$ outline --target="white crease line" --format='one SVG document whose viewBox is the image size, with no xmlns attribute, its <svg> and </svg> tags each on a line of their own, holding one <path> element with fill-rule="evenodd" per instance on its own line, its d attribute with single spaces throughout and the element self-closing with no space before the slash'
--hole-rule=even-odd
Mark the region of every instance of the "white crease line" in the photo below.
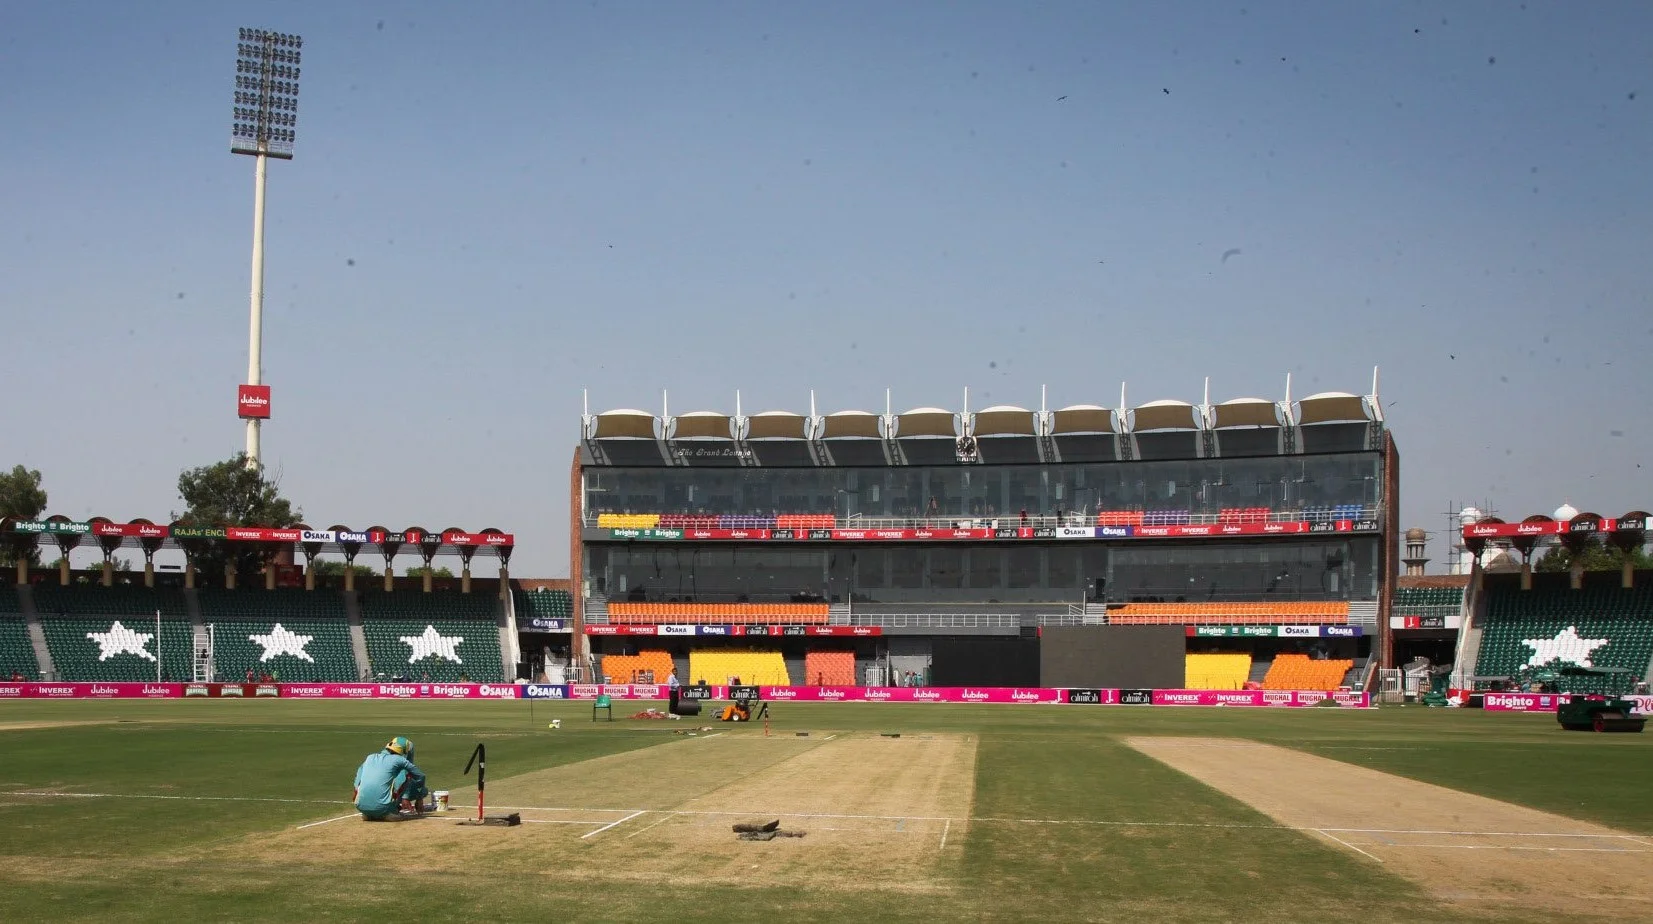
<svg viewBox="0 0 1653 924">
<path fill-rule="evenodd" d="M 837 736 L 837 734 L 833 734 L 825 737 L 822 741 L 829 741 L 835 739 Z"/>
<path fill-rule="evenodd" d="M 581 836 L 581 839 L 586 839 L 611 829 L 623 823 L 646 813 L 647 810 L 634 812 L 634 813 Z"/>
<path fill-rule="evenodd" d="M 26 791 L 2 791 L 0 796 L 46 797 L 59 798 L 110 798 L 179 801 L 210 801 L 309 804 L 325 805 L 348 804 L 342 800 L 297 799 L 264 797 L 235 797 L 138 794 Z"/>
<path fill-rule="evenodd" d="M 571 820 L 552 820 L 530 819 L 521 819 L 521 823 L 584 826 L 600 823 L 595 821 Z"/>
<path fill-rule="evenodd" d="M 657 821 L 627 835 L 628 839 L 644 833 L 664 823 L 673 819 L 677 815 L 676 811 L 665 815 Z"/>
<path fill-rule="evenodd" d="M 708 734 L 703 736 L 700 736 L 702 740 L 706 740 L 720 736 L 726 733 L 720 731 L 712 734 Z"/>
<path fill-rule="evenodd" d="M 1361 854 L 1382 865 L 1383 861 L 1380 858 L 1322 829 L 1311 829 L 1336 842 L 1349 849 Z"/>
<path fill-rule="evenodd" d="M 1594 852 L 1640 854 L 1653 853 L 1653 850 L 1638 850 L 1623 848 L 1547 847 L 1541 846 L 1509 845 L 1424 844 L 1398 844 L 1394 847 L 1405 849 L 1460 849 L 1546 851 L 1561 852 Z"/>
<path fill-rule="evenodd" d="M 1650 842 L 1637 836 L 1629 835 L 1620 835 L 1621 838 L 1643 846 L 1653 847 L 1653 842 Z"/>
<path fill-rule="evenodd" d="M 353 813 L 322 820 L 296 826 L 296 830 L 300 830 L 327 824 L 341 820 L 359 816 L 359 813 Z"/>
<path fill-rule="evenodd" d="M 944 825 L 944 829 L 942 833 L 938 850 L 944 850 L 946 845 L 948 834 L 950 830 L 950 819 Z"/>
</svg>

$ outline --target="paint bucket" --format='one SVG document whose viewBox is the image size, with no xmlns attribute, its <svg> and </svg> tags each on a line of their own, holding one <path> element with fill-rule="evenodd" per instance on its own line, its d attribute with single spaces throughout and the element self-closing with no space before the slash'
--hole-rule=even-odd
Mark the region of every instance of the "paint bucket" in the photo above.
<svg viewBox="0 0 1653 924">
<path fill-rule="evenodd" d="M 442 812 L 450 811 L 450 791 L 440 790 L 433 793 L 437 811 Z"/>
</svg>

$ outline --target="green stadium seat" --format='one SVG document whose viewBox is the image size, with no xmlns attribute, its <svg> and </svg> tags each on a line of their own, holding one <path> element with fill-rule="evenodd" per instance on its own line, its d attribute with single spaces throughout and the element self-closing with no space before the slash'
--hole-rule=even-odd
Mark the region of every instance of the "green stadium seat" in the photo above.
<svg viewBox="0 0 1653 924">
<path fill-rule="evenodd" d="M 1514 580 L 1488 581 L 1487 615 L 1474 673 L 1484 676 L 1519 676 L 1524 671 L 1547 666 L 1533 661 L 1541 655 L 1528 640 L 1552 641 L 1545 653 L 1556 655 L 1548 663 L 1624 668 L 1637 677 L 1643 677 L 1653 656 L 1653 580 L 1638 580 L 1635 589 L 1620 589 L 1617 574 L 1587 575 L 1586 587 L 1576 591 L 1569 588 L 1566 575 L 1535 574 L 1534 590 L 1522 591 Z M 1558 685 L 1565 692 L 1597 692 L 1600 680 L 1561 678 Z"/>
<path fill-rule="evenodd" d="M 42 585 L 33 588 L 36 609 L 58 676 L 67 681 L 139 682 L 156 680 L 158 665 L 162 679 L 177 681 L 192 679 L 193 628 L 187 616 L 187 606 L 181 591 L 125 587 L 104 588 L 99 586 L 65 587 Z M 160 639 L 156 640 L 156 611 L 161 613 Z"/>
<path fill-rule="evenodd" d="M 514 601 L 518 618 L 537 617 L 567 619 L 572 617 L 572 597 L 567 591 L 553 590 L 521 591 L 513 591 Z"/>
<path fill-rule="evenodd" d="M 8 680 L 16 673 L 31 681 L 40 680 L 39 667 L 36 660 L 32 643 L 29 638 L 21 604 L 13 587 L 0 587 L 0 681 Z"/>
<path fill-rule="evenodd" d="M 332 591 L 274 590 L 202 590 L 197 592 L 203 620 L 212 630 L 217 676 L 230 681 L 242 679 L 250 669 L 255 675 L 270 672 L 283 682 L 349 682 L 360 678 L 353 651 L 344 599 Z"/>
<path fill-rule="evenodd" d="M 428 674 L 433 682 L 456 682 L 465 677 L 474 682 L 500 682 L 503 678 L 498 632 L 499 600 L 489 594 L 365 592 L 362 596 L 363 628 L 373 672 L 389 676 L 402 675 L 418 681 Z"/>
</svg>

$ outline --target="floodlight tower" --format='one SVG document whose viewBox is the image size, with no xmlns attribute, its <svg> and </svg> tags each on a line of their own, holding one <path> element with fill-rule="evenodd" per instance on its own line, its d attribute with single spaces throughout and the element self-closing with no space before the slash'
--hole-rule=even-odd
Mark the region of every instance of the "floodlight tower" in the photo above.
<svg viewBox="0 0 1653 924">
<path fill-rule="evenodd" d="M 238 416 L 246 420 L 246 455 L 250 466 L 261 464 L 260 422 L 270 416 L 270 389 L 262 383 L 261 363 L 265 192 L 268 158 L 291 159 L 295 140 L 302 37 L 259 29 L 239 29 L 232 129 L 232 152 L 256 157 L 254 213 L 250 299 L 251 307 L 248 377 L 238 394 Z"/>
</svg>

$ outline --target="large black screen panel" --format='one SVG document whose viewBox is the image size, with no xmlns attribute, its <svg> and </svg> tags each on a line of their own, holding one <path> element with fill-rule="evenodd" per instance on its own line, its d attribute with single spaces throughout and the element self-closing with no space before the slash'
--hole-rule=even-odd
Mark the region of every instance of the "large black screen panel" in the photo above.
<svg viewBox="0 0 1653 924">
<path fill-rule="evenodd" d="M 1183 626 L 1091 626 L 1087 627 L 1049 627 L 1043 630 L 1040 649 L 1040 685 L 1050 687 L 1174 689 L 1185 683 L 1185 634 Z"/>
<path fill-rule="evenodd" d="M 1004 636 L 938 636 L 932 642 L 932 661 L 929 681 L 932 686 L 1013 686 L 1030 687 L 1039 685 L 1040 669 L 1040 639 Z"/>
</svg>

